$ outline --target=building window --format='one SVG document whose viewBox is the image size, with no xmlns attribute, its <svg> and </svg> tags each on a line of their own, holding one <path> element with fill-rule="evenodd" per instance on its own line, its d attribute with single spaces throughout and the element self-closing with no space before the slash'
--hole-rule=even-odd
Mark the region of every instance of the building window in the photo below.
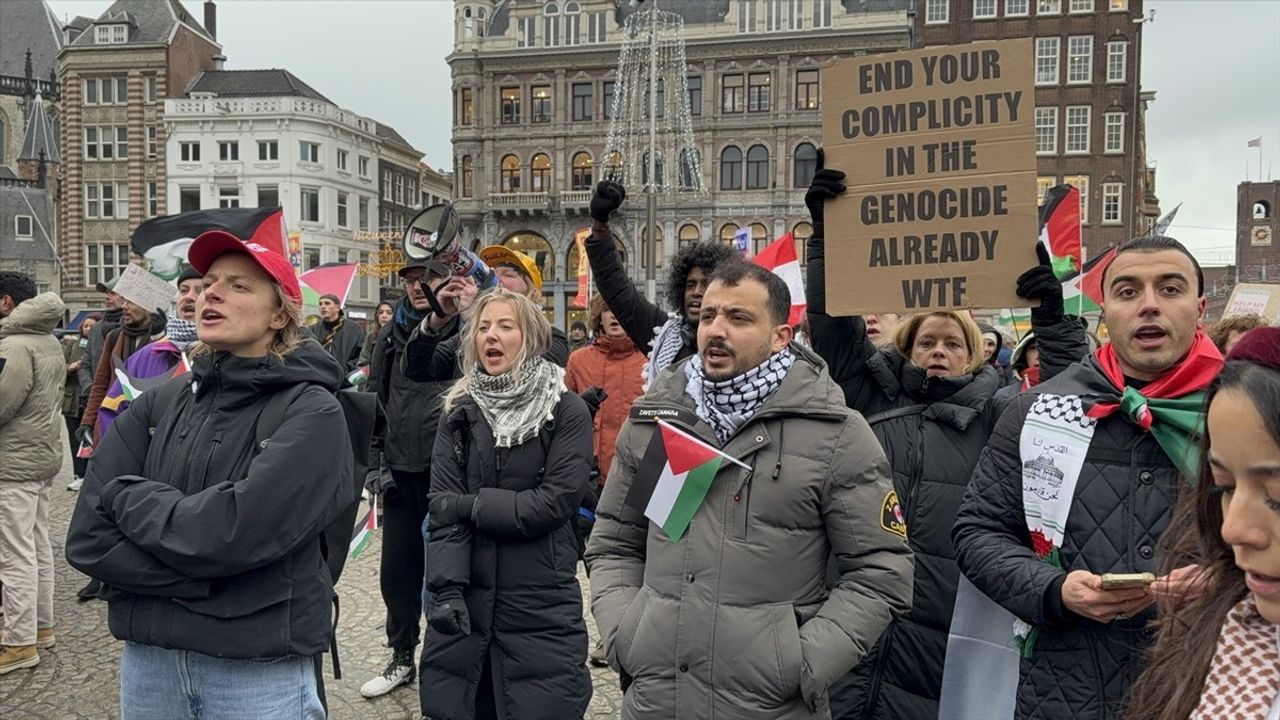
<svg viewBox="0 0 1280 720">
<path fill-rule="evenodd" d="M 240 207 L 240 195 L 238 186 L 222 186 L 218 188 L 219 208 L 236 208 Z"/>
<path fill-rule="evenodd" d="M 814 145 L 807 143 L 802 143 L 796 147 L 794 158 L 793 186 L 797 188 L 807 188 L 811 183 L 816 170 L 817 162 L 817 151 Z"/>
<path fill-rule="evenodd" d="M 85 183 L 85 217 L 92 219 L 128 219 L 128 188 L 127 183 L 94 183 Z"/>
<path fill-rule="evenodd" d="M 589 43 L 601 43 L 606 42 L 607 38 L 606 33 L 606 21 L 607 13 L 600 12 L 590 14 L 588 26 L 589 29 L 588 38 Z"/>
<path fill-rule="evenodd" d="M 463 126 L 471 126 L 474 122 L 474 115 L 473 92 L 472 88 L 463 88 L 459 90 L 459 124 Z"/>
<path fill-rule="evenodd" d="M 722 150 L 720 161 L 720 190 L 742 190 L 743 157 L 742 152 L 738 147 L 730 145 Z"/>
<path fill-rule="evenodd" d="M 766 32 L 776 32 L 784 29 L 783 18 L 783 14 L 784 0 L 764 0 L 766 27 Z"/>
<path fill-rule="evenodd" d="M 238 146 L 238 142 L 218 141 L 219 151 L 219 160 L 225 162 L 239 160 Z"/>
<path fill-rule="evenodd" d="M 201 195 L 199 186 L 179 186 L 180 212 L 187 212 L 201 209 Z"/>
<path fill-rule="evenodd" d="M 768 112 L 770 108 L 771 88 L 771 75 L 767 73 L 753 73 L 749 75 L 748 88 L 748 112 Z"/>
<path fill-rule="evenodd" d="M 1124 112 L 1109 112 L 1104 114 L 1104 153 L 1122 153 L 1124 149 L 1124 136 L 1125 116 Z"/>
<path fill-rule="evenodd" d="M 1121 223 L 1122 207 L 1123 183 L 1114 182 L 1102 184 L 1102 200 L 1103 204 L 1102 219 L 1102 224 L 1117 224 Z"/>
<path fill-rule="evenodd" d="M 593 87 L 591 83 L 574 83 L 571 88 L 572 98 L 572 121 L 591 121 L 593 114 Z"/>
<path fill-rule="evenodd" d="M 798 222 L 793 228 L 792 233 L 799 263 L 803 268 L 807 263 L 807 252 L 806 243 L 812 237 L 813 231 L 812 225 L 808 222 Z"/>
<path fill-rule="evenodd" d="M 767 246 L 771 240 L 769 236 L 769 232 L 765 225 L 761 223 L 752 223 L 750 226 L 752 255 L 757 254 Z"/>
<path fill-rule="evenodd" d="M 949 18 L 949 0 L 926 0 L 925 19 L 925 24 L 940 24 L 948 22 Z"/>
<path fill-rule="evenodd" d="M 664 117 L 665 111 L 665 85 L 664 78 L 658 78 L 657 85 L 656 99 L 652 106 L 658 118 Z M 650 95 L 649 88 L 646 86 L 645 91 L 644 104 L 642 108 L 642 114 L 645 118 L 649 117 L 650 109 Z"/>
<path fill-rule="evenodd" d="M 200 143 L 198 142 L 180 142 L 180 157 L 182 162 L 200 162 Z"/>
<path fill-rule="evenodd" d="M 548 2 L 543 9 L 544 16 L 543 29 L 543 41 L 542 43 L 544 47 L 552 47 L 560 45 L 560 18 L 557 4 L 554 2 Z"/>
<path fill-rule="evenodd" d="M 746 189 L 768 189 L 770 185 L 769 178 L 769 151 L 764 145 L 754 145 L 748 150 L 746 158 Z"/>
<path fill-rule="evenodd" d="M 516 124 L 520 122 L 521 113 L 520 100 L 520 89 L 517 87 L 505 87 L 501 89 L 501 124 Z"/>
<path fill-rule="evenodd" d="M 1055 154 L 1057 150 L 1058 126 L 1058 107 L 1036 107 L 1035 112 L 1035 150 L 1037 154 Z"/>
<path fill-rule="evenodd" d="M 1115 12 L 1116 11 L 1128 11 L 1128 0 L 1108 0 L 1109 7 L 1109 11 Z"/>
<path fill-rule="evenodd" d="M 756 23 L 756 4 L 755 0 L 739 0 L 738 5 L 738 31 L 741 33 L 749 33 L 755 31 Z"/>
<path fill-rule="evenodd" d="M 997 0 L 974 0 L 973 15 L 974 19 L 982 19 L 995 18 L 997 15 Z"/>
<path fill-rule="evenodd" d="M 370 173 L 369 169 L 370 165 L 370 158 L 365 156 L 358 156 L 358 174 L 364 178 L 370 178 Z"/>
<path fill-rule="evenodd" d="M 500 190 L 504 193 L 514 193 L 520 191 L 521 165 L 519 158 L 514 155 L 508 155 L 503 157 L 501 162 L 500 177 Z"/>
<path fill-rule="evenodd" d="M 664 237 L 660 224 L 655 230 L 654 235 L 654 251 L 655 265 L 661 267 L 664 259 Z M 648 268 L 648 258 L 647 247 L 649 243 L 649 227 L 644 227 L 641 232 L 640 259 L 642 268 Z"/>
<path fill-rule="evenodd" d="M 320 159 L 320 144 L 307 141 L 299 141 L 299 161 L 307 163 L 318 164 Z"/>
<path fill-rule="evenodd" d="M 300 218 L 302 222 L 320 223 L 320 192 L 318 188 L 301 188 L 300 193 Z"/>
<path fill-rule="evenodd" d="M 832 23 L 832 0 L 813 0 L 813 28 L 829 28 Z"/>
<path fill-rule="evenodd" d="M 819 108 L 819 70 L 815 69 L 796 70 L 795 110 L 810 110 Z"/>
<path fill-rule="evenodd" d="M 339 171 L 348 171 L 348 154 L 349 156 L 348 150 L 338 149 L 336 155 L 336 166 Z"/>
<path fill-rule="evenodd" d="M 722 76 L 721 109 L 722 113 L 742 113 L 745 108 L 745 77 L 740 74 Z"/>
<path fill-rule="evenodd" d="M 611 119 L 614 117 L 615 81 L 604 81 L 602 87 L 602 98 L 603 102 L 602 109 L 602 114 L 605 119 Z"/>
<path fill-rule="evenodd" d="M 1128 41 L 1112 41 L 1107 44 L 1107 83 L 1124 82 L 1126 78 L 1127 52 Z"/>
<path fill-rule="evenodd" d="M 343 192 L 337 192 L 337 225 L 341 228 L 348 228 L 348 194 Z"/>
<path fill-rule="evenodd" d="M 551 162 L 549 156 L 543 153 L 539 153 L 534 155 L 531 161 L 531 185 L 530 189 L 532 192 L 545 193 L 550 191 L 551 175 Z"/>
<path fill-rule="evenodd" d="M 1056 15 L 1061 13 L 1061 0 L 1038 0 L 1037 5 L 1037 15 Z"/>
<path fill-rule="evenodd" d="M 1068 67 L 1067 82 L 1070 84 L 1091 82 L 1093 47 L 1093 36 L 1071 36 L 1068 43 Z"/>
<path fill-rule="evenodd" d="M 278 141 L 274 140 L 257 142 L 258 150 L 258 155 L 259 161 L 274 161 L 278 160 Z"/>
<path fill-rule="evenodd" d="M 278 185 L 258 185 L 257 190 L 257 207 L 263 208 L 280 207 Z"/>
<path fill-rule="evenodd" d="M 1029 14 L 1029 0 L 1006 0 L 1005 5 L 1005 13 L 1006 17 L 1019 16 L 1025 16 Z"/>
<path fill-rule="evenodd" d="M 116 277 L 126 269 L 129 263 L 129 252 L 128 245 L 123 243 L 95 244 L 85 244 L 86 256 L 86 277 L 87 285 L 94 286 L 99 283 L 109 281 Z"/>
<path fill-rule="evenodd" d="M 393 178 L 393 192 L 392 199 L 395 204 L 400 205 L 406 205 L 404 193 L 404 177 L 396 173 Z"/>
<path fill-rule="evenodd" d="M 621 179 L 624 157 L 619 151 L 613 151 L 606 156 L 605 163 L 605 175 L 604 179 L 617 180 Z"/>
<path fill-rule="evenodd" d="M 82 105 L 119 105 L 126 104 L 128 95 L 127 86 L 127 77 L 103 77 L 101 78 L 88 78 L 84 80 L 84 91 Z"/>
<path fill-rule="evenodd" d="M 517 28 L 517 47 L 524 48 L 533 47 L 535 39 L 535 18 L 531 16 L 519 18 Z"/>
<path fill-rule="evenodd" d="M 575 2 L 569 2 L 565 4 L 564 12 L 565 16 L 565 45 L 576 45 L 580 44 L 581 33 L 580 32 L 580 6 Z"/>
<path fill-rule="evenodd" d="M 14 218 L 14 231 L 17 238 L 20 239 L 30 240 L 33 236 L 33 217 L 29 215 L 16 215 Z"/>
<path fill-rule="evenodd" d="M 1087 225 L 1089 221 L 1088 218 L 1089 190 L 1089 176 L 1086 175 L 1064 176 L 1064 183 L 1071 185 L 1078 190 L 1080 201 L 1080 222 Z"/>
<path fill-rule="evenodd" d="M 392 174 L 390 170 L 382 170 L 381 195 L 382 199 L 388 202 L 392 201 Z"/>
<path fill-rule="evenodd" d="M 536 123 L 550 123 L 552 114 L 552 106 L 551 91 L 549 86 L 533 86 L 531 89 L 532 100 L 531 105 L 531 122 Z"/>
<path fill-rule="evenodd" d="M 147 182 L 147 217 L 152 218 L 158 216 L 159 212 L 158 197 L 158 182 Z"/>
<path fill-rule="evenodd" d="M 144 98 L 146 103 L 153 104 L 157 101 L 157 87 L 158 83 L 156 75 L 149 75 L 144 78 Z"/>
<path fill-rule="evenodd" d="M 1036 180 L 1037 186 L 1037 205 L 1042 207 L 1047 191 L 1056 185 L 1056 177 L 1039 176 Z"/>
<path fill-rule="evenodd" d="M 695 162 L 700 169 L 700 156 L 696 150 L 686 148 L 680 151 L 679 161 L 678 176 L 680 190 L 693 190 L 697 188 L 700 179 L 696 176 L 700 173 L 695 173 Z"/>
<path fill-rule="evenodd" d="M 1066 108 L 1066 132 L 1065 153 L 1087 154 L 1089 150 L 1090 118 L 1090 106 L 1070 106 Z"/>
<path fill-rule="evenodd" d="M 473 178 L 474 170 L 472 157 L 468 155 L 462 158 L 461 166 L 460 197 L 468 198 L 472 196 Z"/>
<path fill-rule="evenodd" d="M 700 116 L 702 113 L 702 76 L 687 76 L 686 81 L 687 99 L 691 116 Z"/>
<path fill-rule="evenodd" d="M 128 158 L 128 131 L 126 127 L 115 127 L 114 132 L 115 138 L 116 158 L 122 160 Z"/>
<path fill-rule="evenodd" d="M 1094 10 L 1094 0 L 1070 0 L 1068 8 L 1070 13 L 1074 14 L 1085 13 L 1092 13 Z"/>
<path fill-rule="evenodd" d="M 360 216 L 359 221 L 363 230 L 368 231 L 373 230 L 373 219 L 370 210 L 369 201 L 367 198 L 361 197 L 358 202 L 359 214 Z"/>
<path fill-rule="evenodd" d="M 721 242 L 732 247 L 735 241 L 735 237 L 740 227 L 735 223 L 730 222 L 722 226 L 720 230 L 719 237 Z"/>
<path fill-rule="evenodd" d="M 591 154 L 587 152 L 578 152 L 572 157 L 571 178 L 571 190 L 576 191 L 591 191 L 593 184 L 593 160 Z"/>
<path fill-rule="evenodd" d="M 691 223 L 686 223 L 680 227 L 678 234 L 678 246 L 681 251 L 694 244 L 700 241 L 700 231 L 698 225 Z"/>
<path fill-rule="evenodd" d="M 806 0 L 790 0 L 789 17 L 788 29 L 794 31 L 803 29 L 804 25 L 804 5 Z"/>
<path fill-rule="evenodd" d="M 664 164 L 661 152 L 659 151 L 654 159 L 654 177 L 656 177 L 655 185 L 663 185 L 664 181 Z M 650 162 L 650 156 L 647 150 L 642 157 L 641 171 L 642 177 L 642 185 L 650 185 L 650 174 L 649 170 Z"/>
<path fill-rule="evenodd" d="M 148 126 L 146 129 L 146 159 L 155 159 L 157 156 L 157 128 L 154 126 Z"/>
<path fill-rule="evenodd" d="M 1035 85 L 1051 85 L 1058 83 L 1059 71 L 1059 53 L 1060 39 L 1055 37 L 1036 38 L 1036 72 Z"/>
</svg>

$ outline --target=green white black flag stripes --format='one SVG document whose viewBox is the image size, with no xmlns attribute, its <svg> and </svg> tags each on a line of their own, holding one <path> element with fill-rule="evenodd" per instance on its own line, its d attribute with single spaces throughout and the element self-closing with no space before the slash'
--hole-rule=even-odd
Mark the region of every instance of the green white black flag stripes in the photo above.
<svg viewBox="0 0 1280 720">
<path fill-rule="evenodd" d="M 658 421 L 658 426 L 641 461 L 626 499 L 626 504 L 641 512 L 652 521 L 658 524 L 672 541 L 679 541 L 710 488 L 716 474 L 725 460 L 746 467 L 743 463 L 727 455 L 710 445 L 663 421 Z"/>
</svg>

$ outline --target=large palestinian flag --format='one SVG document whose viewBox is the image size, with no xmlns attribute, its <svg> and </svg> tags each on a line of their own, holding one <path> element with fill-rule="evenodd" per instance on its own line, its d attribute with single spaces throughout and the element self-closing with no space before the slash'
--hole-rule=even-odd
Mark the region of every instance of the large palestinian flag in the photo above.
<svg viewBox="0 0 1280 720">
<path fill-rule="evenodd" d="M 357 264 L 327 263 L 299 275 L 299 281 L 303 296 L 303 305 L 309 307 L 318 307 L 320 295 L 331 294 L 339 297 L 339 306 L 345 306 L 347 297 L 357 272 Z"/>
<path fill-rule="evenodd" d="M 156 217 L 141 224 L 134 230 L 131 240 L 131 250 L 146 259 L 153 273 L 169 281 L 176 279 L 187 260 L 188 248 L 197 236 L 206 231 L 217 229 L 226 231 L 245 241 L 252 240 L 287 257 L 287 239 L 282 208 L 221 208 L 186 212 L 175 215 Z"/>
<path fill-rule="evenodd" d="M 710 488 L 716 474 L 725 460 L 741 465 L 742 463 L 708 444 L 659 419 L 648 448 L 640 463 L 625 502 L 657 524 L 672 541 L 679 541 Z"/>
</svg>

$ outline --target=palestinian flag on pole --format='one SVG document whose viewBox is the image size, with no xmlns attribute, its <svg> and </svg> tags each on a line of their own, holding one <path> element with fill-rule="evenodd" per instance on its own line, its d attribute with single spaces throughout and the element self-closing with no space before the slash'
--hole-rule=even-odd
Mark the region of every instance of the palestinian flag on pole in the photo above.
<svg viewBox="0 0 1280 720">
<path fill-rule="evenodd" d="M 357 272 L 357 264 L 326 263 L 299 275 L 299 281 L 303 296 L 303 305 L 309 307 L 318 307 L 320 295 L 332 294 L 338 297 L 340 306 L 344 306 L 352 284 Z"/>
<path fill-rule="evenodd" d="M 377 496 L 374 495 L 368 512 L 356 527 L 356 531 L 349 546 L 349 559 L 354 560 L 366 549 L 372 537 L 372 533 L 377 529 Z"/>
<path fill-rule="evenodd" d="M 1064 309 L 1068 314 L 1081 315 L 1088 313 L 1101 311 L 1103 295 L 1102 274 L 1116 254 L 1117 247 L 1113 247 L 1097 257 L 1088 261 L 1085 265 L 1082 272 L 1074 273 L 1063 280 Z"/>
<path fill-rule="evenodd" d="M 142 393 L 160 386 L 172 379 L 189 372 L 190 368 L 186 354 L 182 352 L 179 362 L 171 369 L 150 377 L 140 378 L 129 373 L 126 364 L 117 357 L 111 357 L 115 379 L 119 382 L 121 394 L 126 401 L 133 403 Z"/>
<path fill-rule="evenodd" d="M 1049 252 L 1054 273 L 1060 279 L 1080 269 L 1082 252 L 1080 205 L 1079 191 L 1068 183 L 1048 189 L 1039 216 L 1040 240 Z"/>
<path fill-rule="evenodd" d="M 747 466 L 710 445 L 659 419 L 648 447 L 640 463 L 625 502 L 657 524 L 673 542 L 679 541 L 710 488 L 714 477 L 725 460 L 750 470 Z"/>
<path fill-rule="evenodd" d="M 169 281 L 176 279 L 187 260 L 188 248 L 197 236 L 206 231 L 218 229 L 226 231 L 245 241 L 252 240 L 287 257 L 288 252 L 282 208 L 219 208 L 186 212 L 175 215 L 157 217 L 142 223 L 134 230 L 131 240 L 131 250 L 148 261 L 151 272 Z"/>
<path fill-rule="evenodd" d="M 788 231 L 753 257 L 752 262 L 769 270 L 780 277 L 786 284 L 790 292 L 791 306 L 788 323 L 794 327 L 803 321 L 807 305 L 803 279 L 803 272 L 800 266 L 793 235 Z"/>
</svg>

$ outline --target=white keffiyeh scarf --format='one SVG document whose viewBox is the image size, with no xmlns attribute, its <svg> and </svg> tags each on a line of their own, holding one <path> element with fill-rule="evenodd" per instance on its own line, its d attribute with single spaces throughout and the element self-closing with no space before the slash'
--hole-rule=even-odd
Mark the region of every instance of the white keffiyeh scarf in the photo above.
<svg viewBox="0 0 1280 720">
<path fill-rule="evenodd" d="M 647 390 L 649 386 L 661 371 L 672 365 L 684 344 L 686 339 L 686 321 L 675 314 L 671 313 L 666 323 L 655 329 L 655 336 L 651 343 L 651 351 L 643 372 L 643 388 Z"/>
</svg>

